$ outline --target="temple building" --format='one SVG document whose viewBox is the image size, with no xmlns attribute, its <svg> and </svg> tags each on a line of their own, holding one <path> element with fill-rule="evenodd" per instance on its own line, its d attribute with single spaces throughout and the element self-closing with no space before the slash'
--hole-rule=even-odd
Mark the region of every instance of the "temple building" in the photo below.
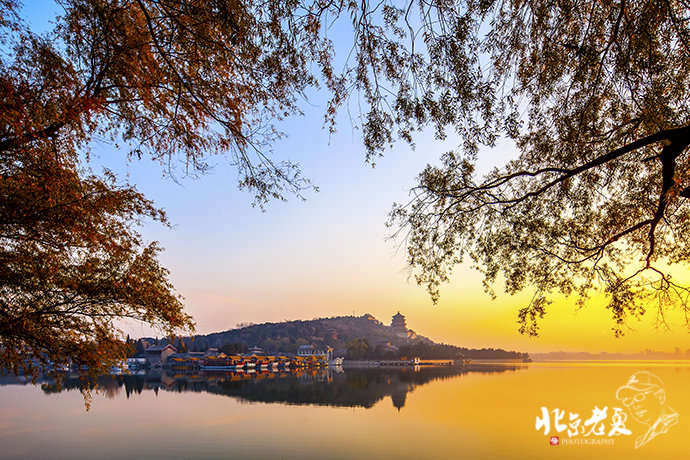
<svg viewBox="0 0 690 460">
<path fill-rule="evenodd" d="M 177 353 L 177 349 L 171 345 L 168 344 L 164 345 L 156 345 L 148 347 L 145 351 L 146 361 L 147 365 L 153 367 L 161 367 L 166 365 L 167 359 L 170 355 Z"/>
<path fill-rule="evenodd" d="M 407 329 L 405 317 L 398 312 L 398 313 L 392 317 L 391 327 L 392 327 L 395 333 L 404 333 L 406 336 Z"/>
<path fill-rule="evenodd" d="M 392 317 L 391 327 L 394 334 L 401 338 L 415 339 L 417 336 L 415 332 L 407 328 L 405 317 L 398 310 L 397 314 Z"/>
</svg>

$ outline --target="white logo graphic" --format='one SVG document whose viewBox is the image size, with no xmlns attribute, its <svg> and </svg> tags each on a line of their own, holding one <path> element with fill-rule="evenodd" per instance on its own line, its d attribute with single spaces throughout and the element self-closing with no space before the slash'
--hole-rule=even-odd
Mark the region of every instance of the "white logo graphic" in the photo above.
<svg viewBox="0 0 690 460">
<path fill-rule="evenodd" d="M 652 373 L 645 371 L 641 371 L 633 374 L 625 385 L 617 389 L 616 397 L 628 410 L 633 419 L 649 427 L 645 434 L 638 437 L 635 442 L 635 448 L 642 447 L 656 436 L 667 432 L 670 427 L 678 423 L 678 414 L 666 404 L 666 395 L 662 380 Z"/>
<path fill-rule="evenodd" d="M 591 412 L 591 416 L 582 416 L 578 413 L 557 408 L 550 409 L 544 406 L 540 408 L 541 414 L 536 417 L 534 428 L 549 437 L 552 446 L 564 445 L 612 445 L 618 436 L 632 436 L 632 431 L 625 426 L 629 416 L 623 408 L 595 405 Z M 630 376 L 626 384 L 618 388 L 615 395 L 617 400 L 626 408 L 632 419 L 647 426 L 647 431 L 635 439 L 635 448 L 640 448 L 657 436 L 668 432 L 669 428 L 678 423 L 679 414 L 666 404 L 666 394 L 662 380 L 648 371 L 639 371 Z"/>
</svg>

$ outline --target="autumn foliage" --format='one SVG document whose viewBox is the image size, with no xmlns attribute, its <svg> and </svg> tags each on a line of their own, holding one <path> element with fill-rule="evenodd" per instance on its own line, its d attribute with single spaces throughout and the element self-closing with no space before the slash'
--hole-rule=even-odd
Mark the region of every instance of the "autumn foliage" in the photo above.
<svg viewBox="0 0 690 460">
<path fill-rule="evenodd" d="M 307 185 L 295 164 L 270 159 L 267 146 L 277 135 L 270 122 L 296 112 L 296 94 L 317 82 L 306 68 L 316 61 L 330 75 L 313 19 L 293 15 L 295 9 L 278 1 L 258 5 L 236 1 L 74 0 L 58 2 L 63 10 L 53 30 L 37 36 L 19 16 L 19 5 L 13 0 L 0 0 L 0 366 L 16 370 L 26 365 L 28 356 L 59 363 L 72 362 L 99 368 L 125 355 L 118 321 L 129 318 L 151 324 L 170 334 L 189 331 L 193 326 L 158 259 L 159 246 L 144 242 L 136 227 L 143 218 L 167 223 L 164 214 L 131 186 L 121 183 L 107 171 L 99 176 L 87 171 L 84 161 L 102 142 L 110 143 L 129 157 L 147 155 L 161 162 L 164 171 L 191 174 L 205 171 L 209 156 L 224 155 L 238 168 L 239 185 L 254 192 L 258 204 L 302 190 Z"/>
</svg>

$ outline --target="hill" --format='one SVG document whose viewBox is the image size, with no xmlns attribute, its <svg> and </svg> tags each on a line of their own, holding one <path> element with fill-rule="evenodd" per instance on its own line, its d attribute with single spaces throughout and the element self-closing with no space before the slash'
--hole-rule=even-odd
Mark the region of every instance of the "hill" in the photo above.
<svg viewBox="0 0 690 460">
<path fill-rule="evenodd" d="M 206 346 L 219 348 L 229 343 L 243 343 L 250 347 L 257 346 L 268 352 L 279 352 L 296 353 L 300 345 L 312 344 L 317 348 L 323 348 L 329 346 L 336 350 L 344 349 L 347 343 L 359 339 L 366 338 L 372 348 L 379 344 L 388 343 L 394 347 L 399 347 L 410 343 L 411 341 L 396 334 L 391 327 L 384 324 L 371 315 L 366 314 L 362 316 L 346 316 L 308 320 L 299 320 L 275 323 L 267 323 L 250 325 L 236 329 L 205 335 L 195 336 L 191 347 Z M 417 336 L 412 342 L 432 344 L 431 340 L 422 336 Z"/>
<path fill-rule="evenodd" d="M 247 325 L 222 332 L 183 338 L 184 346 L 177 339 L 173 345 L 193 351 L 203 351 L 209 348 L 218 348 L 229 354 L 246 352 L 250 347 L 260 347 L 265 353 L 272 354 L 284 353 L 295 354 L 300 345 L 312 345 L 318 349 L 333 348 L 337 356 L 344 356 L 351 359 L 372 359 L 377 358 L 396 359 L 402 356 L 432 359 L 470 358 L 475 359 L 528 359 L 528 354 L 491 348 L 473 349 L 437 343 L 412 331 L 402 332 L 386 325 L 369 314 L 361 316 L 345 316 Z"/>
</svg>

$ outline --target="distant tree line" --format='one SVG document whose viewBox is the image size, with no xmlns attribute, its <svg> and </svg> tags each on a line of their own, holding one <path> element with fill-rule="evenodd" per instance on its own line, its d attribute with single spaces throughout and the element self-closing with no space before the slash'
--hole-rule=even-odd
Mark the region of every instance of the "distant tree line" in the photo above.
<svg viewBox="0 0 690 460">
<path fill-rule="evenodd" d="M 236 355 L 246 353 L 248 352 L 248 346 L 241 342 L 236 342 L 232 343 L 228 343 L 219 348 L 219 350 L 227 355 Z"/>
<path fill-rule="evenodd" d="M 439 344 L 417 341 L 402 345 L 397 350 L 382 344 L 372 346 L 367 338 L 359 338 L 347 342 L 345 346 L 347 351 L 346 359 L 410 359 L 416 357 L 424 359 L 461 359 L 465 358 L 476 359 L 494 359 L 498 360 L 517 359 L 525 360 L 530 358 L 527 353 L 490 348 L 472 349 L 445 344 Z"/>
</svg>

